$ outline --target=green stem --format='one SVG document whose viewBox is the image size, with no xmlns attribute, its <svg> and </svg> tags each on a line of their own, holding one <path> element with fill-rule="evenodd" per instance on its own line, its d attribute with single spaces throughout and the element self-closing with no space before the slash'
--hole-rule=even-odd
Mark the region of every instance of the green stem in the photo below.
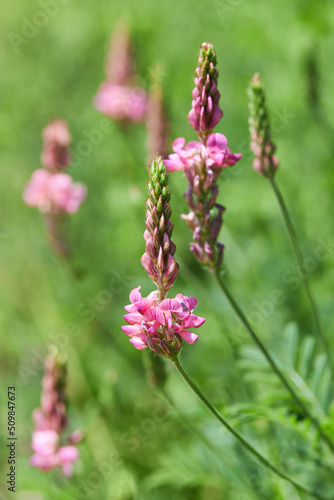
<svg viewBox="0 0 334 500">
<path fill-rule="evenodd" d="M 333 362 L 332 360 L 328 343 L 326 338 L 322 331 L 320 320 L 317 308 L 309 286 L 308 275 L 303 263 L 303 258 L 294 228 L 286 205 L 283 197 L 275 181 L 274 176 L 267 176 L 270 182 L 277 199 L 279 205 L 285 222 L 296 260 L 302 272 L 303 279 L 302 280 L 310 305 L 314 321 L 317 334 L 322 343 L 328 359 L 332 374 L 333 376 L 334 370 Z"/>
<path fill-rule="evenodd" d="M 302 410 L 304 415 L 308 417 L 316 428 L 319 434 L 328 445 L 334 453 L 334 445 L 329 436 L 325 433 L 317 419 L 313 415 L 301 398 L 298 395 L 290 383 L 258 336 L 252 328 L 245 315 L 232 295 L 226 285 L 224 281 L 220 278 L 219 271 L 212 272 L 218 284 L 224 293 L 230 304 L 246 328 L 255 343 L 260 349 L 270 365 L 285 387 Z"/>
<path fill-rule="evenodd" d="M 174 363 L 179 373 L 194 393 L 202 402 L 216 419 L 236 438 L 245 449 L 257 458 L 260 463 L 280 477 L 294 485 L 299 490 L 320 500 L 325 500 L 325 498 L 318 493 L 310 489 L 297 480 L 280 470 L 274 465 L 259 451 L 235 429 L 230 424 L 206 398 L 196 385 L 192 381 L 182 367 L 178 359 L 174 359 Z"/>
</svg>

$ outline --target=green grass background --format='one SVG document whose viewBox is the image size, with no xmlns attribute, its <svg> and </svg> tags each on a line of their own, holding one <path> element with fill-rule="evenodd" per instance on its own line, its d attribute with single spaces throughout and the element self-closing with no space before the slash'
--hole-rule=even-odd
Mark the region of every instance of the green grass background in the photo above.
<svg viewBox="0 0 334 500">
<path fill-rule="evenodd" d="M 300 283 L 294 290 L 290 280 L 297 272 L 277 204 L 266 180 L 254 172 L 248 146 L 248 116 L 246 87 L 253 73 L 259 71 L 264 79 L 280 165 L 277 178 L 291 211 L 304 254 L 316 263 L 310 279 L 328 341 L 333 347 L 334 337 L 332 326 L 334 277 L 333 236 L 333 119 L 334 109 L 333 92 L 334 6 L 332 2 L 235 0 L 198 2 L 187 0 L 68 1 L 58 5 L 56 14 L 15 49 L 13 34 L 21 36 L 26 23 L 34 22 L 42 4 L 33 0 L 5 1 L 1 9 L 0 82 L 0 207 L 0 280 L 1 466 L 7 474 L 6 429 L 7 386 L 17 386 L 17 500 L 82 499 L 220 499 L 229 500 L 278 499 L 294 500 L 303 498 L 293 488 L 264 471 L 206 413 L 169 363 L 167 388 L 176 405 L 172 407 L 159 391 L 149 386 L 147 371 L 148 352 L 136 352 L 120 329 L 130 290 L 140 284 L 145 295 L 153 288 L 139 261 L 144 249 L 146 134 L 145 125 L 130 127 L 125 135 L 114 125 L 88 155 L 82 155 L 71 170 L 73 178 L 88 185 L 88 196 L 78 213 L 68 219 L 68 236 L 72 250 L 71 266 L 56 256 L 48 246 L 43 218 L 37 210 L 24 206 L 21 193 L 33 170 L 40 167 L 41 130 L 54 115 L 67 120 L 73 137 L 72 150 L 76 153 L 86 134 L 100 127 L 103 117 L 93 108 L 92 99 L 104 75 L 103 70 L 110 34 L 121 17 L 128 18 L 133 33 L 140 83 L 148 88 L 151 67 L 159 62 L 164 68 L 163 84 L 171 121 L 171 139 L 184 135 L 188 141 L 196 138 L 187 120 L 199 45 L 204 41 L 214 42 L 218 58 L 219 86 L 224 117 L 215 130 L 226 135 L 232 152 L 245 153 L 239 165 L 221 176 L 219 202 L 228 207 L 220 239 L 226 246 L 224 264 L 227 279 L 248 315 L 266 306 L 271 312 L 257 326 L 268 348 L 284 354 L 284 330 L 291 321 L 299 326 L 299 342 L 314 332 L 310 312 Z M 174 238 L 181 270 L 172 292 L 198 297 L 197 313 L 207 319 L 194 346 L 185 345 L 181 355 L 184 366 L 221 411 L 237 403 L 258 402 L 266 390 L 267 381 L 254 383 L 246 377 L 240 359 L 249 341 L 222 295 L 188 250 L 191 234 L 178 216 L 187 209 L 182 197 L 187 181 L 177 172 L 171 175 Z M 87 433 L 73 478 L 65 480 L 57 470 L 47 475 L 29 467 L 32 410 L 39 405 L 44 356 L 51 342 L 67 353 L 69 374 L 68 400 L 71 429 L 81 428 Z M 280 424 L 258 419 L 241 425 L 241 430 L 268 456 L 313 487 L 334 493 L 329 473 L 319 471 L 306 456 L 314 451 L 305 437 L 313 431 L 290 430 Z M 313 56 L 318 72 L 318 103 L 310 103 L 306 61 Z M 330 253 L 322 262 L 313 258 L 320 239 L 330 242 Z M 281 290 L 285 300 L 279 305 L 267 305 L 274 290 Z M 0 498 L 12 498 L 2 473 Z M 326 465 L 334 465 L 325 454 Z"/>
</svg>

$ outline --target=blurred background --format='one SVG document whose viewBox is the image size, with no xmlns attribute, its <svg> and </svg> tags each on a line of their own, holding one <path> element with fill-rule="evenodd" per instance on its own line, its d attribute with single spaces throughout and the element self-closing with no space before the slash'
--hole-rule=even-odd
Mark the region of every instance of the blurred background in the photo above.
<svg viewBox="0 0 334 500">
<path fill-rule="evenodd" d="M 17 500 L 87 499 L 130 500 L 202 500 L 303 499 L 300 493 L 262 468 L 214 421 L 185 385 L 171 363 L 166 362 L 167 378 L 162 392 L 155 384 L 150 371 L 150 353 L 136 351 L 120 329 L 130 290 L 141 284 L 144 296 L 154 289 L 141 264 L 146 198 L 147 132 L 144 124 L 130 125 L 124 130 L 114 122 L 102 129 L 107 120 L 93 108 L 93 98 L 103 79 L 110 36 L 121 18 L 130 24 L 140 85 L 148 91 L 156 63 L 170 119 L 170 144 L 179 135 L 194 141 L 195 135 L 188 122 L 194 71 L 201 42 L 212 41 L 218 56 L 220 103 L 225 115 L 214 131 L 226 134 L 232 153 L 244 153 L 241 163 L 221 175 L 219 202 L 227 207 L 220 239 L 225 245 L 224 270 L 229 284 L 265 343 L 292 374 L 301 376 L 319 405 L 321 416 L 332 433 L 334 425 L 330 419 L 329 378 L 321 348 L 314 340 L 312 318 L 278 207 L 268 182 L 253 171 L 249 147 L 247 86 L 254 72 L 260 72 L 265 85 L 273 135 L 280 163 L 277 179 L 291 211 L 328 341 L 333 347 L 334 230 L 333 213 L 334 166 L 333 155 L 334 75 L 332 71 L 334 3 L 294 0 L 283 5 L 281 1 L 209 0 L 205 2 L 136 0 L 84 2 L 77 0 L 22 0 L 5 2 L 1 11 L 0 80 L 0 160 L 2 179 L 0 186 L 0 301 L 1 443 L 0 458 L 3 471 L 8 469 L 5 443 L 7 386 L 16 386 L 18 451 Z M 197 315 L 207 317 L 195 346 L 184 345 L 181 356 L 183 365 L 210 400 L 270 459 L 319 491 L 334 495 L 333 460 L 319 445 L 316 435 L 297 411 L 287 410 L 289 397 L 271 374 L 211 278 L 188 252 L 191 233 L 179 216 L 188 210 L 183 198 L 187 182 L 179 171 L 170 176 L 176 258 L 182 268 L 172 292 L 198 297 Z M 72 178 L 86 184 L 89 193 L 79 212 L 67 218 L 67 235 L 72 253 L 69 262 L 56 255 L 48 243 L 42 214 L 24 204 L 21 194 L 34 169 L 40 168 L 41 132 L 52 116 L 67 120 L 72 137 Z M 33 409 L 39 406 L 45 354 L 52 343 L 68 356 L 69 431 L 80 428 L 86 433 L 73 478 L 65 479 L 58 469 L 46 475 L 29 466 Z M 2 475 L 0 498 L 11 498 Z M 103 129 L 101 141 L 94 140 L 94 131 Z"/>
</svg>

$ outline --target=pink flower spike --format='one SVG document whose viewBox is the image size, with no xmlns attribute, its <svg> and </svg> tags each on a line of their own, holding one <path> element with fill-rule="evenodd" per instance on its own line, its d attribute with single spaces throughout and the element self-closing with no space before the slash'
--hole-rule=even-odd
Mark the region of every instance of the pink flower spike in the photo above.
<svg viewBox="0 0 334 500">
<path fill-rule="evenodd" d="M 178 293 L 175 298 L 165 299 L 160 302 L 158 296 L 154 292 L 152 299 L 154 299 L 151 307 L 143 311 L 137 311 L 136 315 L 132 314 L 123 316 L 126 321 L 135 321 L 135 324 L 122 326 L 123 332 L 130 336 L 130 342 L 138 349 L 144 349 L 148 347 L 155 352 L 171 359 L 173 359 L 182 346 L 182 339 L 191 344 L 195 342 L 199 337 L 195 334 L 187 331 L 187 328 L 199 328 L 206 320 L 191 313 L 198 303 L 196 297 L 188 297 Z M 145 297 L 140 303 L 147 301 L 149 297 Z"/>
<path fill-rule="evenodd" d="M 106 82 L 101 85 L 94 99 L 94 104 L 97 110 L 103 114 L 114 120 L 122 121 L 127 120 L 135 122 L 140 122 L 144 120 L 147 110 L 147 95 L 143 88 L 135 87 L 129 87 Z"/>
<path fill-rule="evenodd" d="M 194 82 L 196 86 L 192 93 L 192 109 L 187 116 L 190 124 L 197 133 L 202 143 L 205 145 L 208 136 L 217 123 L 219 122 L 223 114 L 218 104 L 220 96 L 217 86 L 218 71 L 216 69 L 217 59 L 212 43 L 203 43 L 200 49 L 200 53 L 198 59 L 198 65 L 195 71 L 195 78 Z"/>
<path fill-rule="evenodd" d="M 67 173 L 59 173 L 53 174 L 41 169 L 37 169 L 32 175 L 31 179 L 26 186 L 23 196 L 24 201 L 30 206 L 38 207 L 42 212 L 51 214 L 60 213 L 73 213 L 77 211 L 80 205 L 85 198 L 87 193 L 86 187 L 79 183 L 73 183 L 72 179 Z"/>
<path fill-rule="evenodd" d="M 64 390 L 66 370 L 64 362 L 55 355 L 49 355 L 45 361 L 45 372 L 42 385 L 43 390 L 41 401 L 41 407 L 33 412 L 33 418 L 35 423 L 35 427 L 32 436 L 32 440 L 31 447 L 35 453 L 30 459 L 30 465 L 46 472 L 50 471 L 58 466 L 62 467 L 65 475 L 71 475 L 73 472 L 72 462 L 76 461 L 79 457 L 79 453 L 76 447 L 72 445 L 60 447 L 61 435 L 66 428 L 68 423 L 64 399 Z M 77 442 L 82 439 L 82 435 L 81 431 L 75 431 L 67 439 Z"/>
</svg>

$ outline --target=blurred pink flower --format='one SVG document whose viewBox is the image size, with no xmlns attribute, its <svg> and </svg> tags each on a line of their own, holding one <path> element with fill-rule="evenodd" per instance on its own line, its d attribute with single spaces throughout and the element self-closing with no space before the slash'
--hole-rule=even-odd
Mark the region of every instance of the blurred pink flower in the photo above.
<svg viewBox="0 0 334 500">
<path fill-rule="evenodd" d="M 206 147 L 200 141 L 191 141 L 185 145 L 185 139 L 181 137 L 176 139 L 173 143 L 173 148 L 174 154 L 170 154 L 168 159 L 164 161 L 166 166 L 169 171 L 184 170 L 197 166 L 203 163 L 207 169 L 222 168 L 233 165 L 241 159 L 242 154 L 232 154 L 228 146 L 227 138 L 222 134 L 216 133 L 217 134 L 212 134 L 208 137 Z"/>
<path fill-rule="evenodd" d="M 139 286 L 130 293 L 130 298 L 131 304 L 124 307 L 128 313 L 123 317 L 128 324 L 122 327 L 123 332 L 127 334 L 130 338 L 130 342 L 139 350 L 144 349 L 148 347 L 154 351 L 172 358 L 177 354 L 182 345 L 182 339 L 191 344 L 195 343 L 199 336 L 187 330 L 190 328 L 198 328 L 205 322 L 204 318 L 199 317 L 192 313 L 197 304 L 197 299 L 194 297 L 188 297 L 178 293 L 174 299 L 165 299 L 159 302 L 158 291 L 151 292 L 146 298 L 141 297 Z M 172 349 L 168 348 L 172 345 Z"/>
<path fill-rule="evenodd" d="M 26 186 L 23 195 L 23 199 L 27 205 L 37 207 L 44 213 L 73 213 L 77 211 L 85 198 L 87 193 L 86 187 L 80 183 L 73 183 L 72 179 L 68 174 L 64 173 L 53 174 L 43 169 L 37 169 L 33 174 Z"/>
<path fill-rule="evenodd" d="M 63 362 L 59 360 L 56 356 L 51 355 L 46 357 L 45 364 L 45 371 L 42 384 L 42 388 L 41 407 L 33 411 L 33 418 L 35 425 L 32 435 L 32 441 L 31 446 L 34 454 L 30 459 L 30 465 L 39 469 L 44 472 L 48 472 L 58 466 L 62 467 L 64 474 L 68 477 L 72 475 L 73 471 L 73 463 L 79 459 L 79 452 L 73 444 L 79 442 L 84 437 L 81 431 L 75 431 L 68 437 L 66 445 L 61 447 L 60 438 L 67 426 L 68 422 L 66 414 L 64 390 L 65 386 L 66 368 Z"/>
<path fill-rule="evenodd" d="M 55 430 L 41 430 L 39 431 L 34 431 L 32 437 L 32 448 L 35 453 L 30 459 L 30 465 L 39 469 L 45 472 L 47 472 L 58 466 L 62 467 L 65 476 L 70 477 L 73 473 L 73 467 L 72 463 L 79 459 L 79 452 L 75 446 L 65 446 L 59 447 L 59 436 Z"/>
<path fill-rule="evenodd" d="M 95 106 L 98 111 L 112 119 L 121 121 L 128 120 L 135 122 L 141 122 L 145 118 L 147 110 L 147 93 L 141 87 L 131 87 L 105 82 L 100 87 L 97 94 L 94 99 Z"/>
</svg>

